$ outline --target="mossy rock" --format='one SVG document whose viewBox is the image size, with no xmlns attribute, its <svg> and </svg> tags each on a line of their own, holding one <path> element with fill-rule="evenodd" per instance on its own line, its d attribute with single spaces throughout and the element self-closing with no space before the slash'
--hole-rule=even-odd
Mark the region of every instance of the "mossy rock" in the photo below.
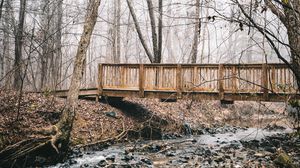
<svg viewBox="0 0 300 168">
<path fill-rule="evenodd" d="M 296 107 L 300 108 L 300 101 L 298 100 L 290 100 L 289 102 L 289 106 L 290 105 L 294 108 L 298 108 Z"/>
<path fill-rule="evenodd" d="M 275 159 L 274 162 L 275 165 L 279 167 L 290 168 L 296 168 L 296 167 L 293 163 L 293 161 L 290 156 L 289 157 L 286 153 L 282 152 L 283 153 L 279 153 Z"/>
</svg>

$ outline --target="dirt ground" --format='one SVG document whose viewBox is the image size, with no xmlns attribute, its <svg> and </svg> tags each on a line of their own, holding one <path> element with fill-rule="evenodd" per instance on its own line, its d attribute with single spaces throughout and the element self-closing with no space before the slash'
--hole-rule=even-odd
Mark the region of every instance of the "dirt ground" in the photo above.
<svg viewBox="0 0 300 168">
<path fill-rule="evenodd" d="M 162 102 L 157 99 L 125 99 L 121 102 L 111 102 L 111 106 L 107 103 L 84 100 L 79 100 L 76 118 L 72 134 L 72 145 L 85 144 L 91 143 L 116 136 L 125 130 L 128 131 L 138 131 L 148 125 L 150 126 L 154 125 L 160 128 L 164 133 L 169 132 L 175 132 L 180 133 L 182 130 L 182 124 L 188 124 L 193 128 L 218 126 L 219 125 L 232 125 L 246 127 L 257 127 L 261 128 L 274 124 L 286 127 L 291 126 L 285 114 L 285 103 L 236 102 L 232 105 L 223 106 L 217 101 L 201 101 L 179 100 L 176 102 Z M 60 114 L 64 107 L 65 99 L 54 97 L 48 94 L 24 94 L 19 105 L 18 100 L 19 95 L 16 92 L 0 90 L 0 150 L 6 147 L 6 146 L 31 137 L 41 136 L 36 134 L 37 130 L 44 128 L 56 123 L 59 120 Z"/>
</svg>

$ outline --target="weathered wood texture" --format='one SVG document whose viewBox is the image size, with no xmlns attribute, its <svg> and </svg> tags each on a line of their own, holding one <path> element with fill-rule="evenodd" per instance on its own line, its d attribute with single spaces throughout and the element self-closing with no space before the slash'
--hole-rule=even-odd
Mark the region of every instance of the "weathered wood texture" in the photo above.
<svg viewBox="0 0 300 168">
<path fill-rule="evenodd" d="M 278 101 L 284 101 L 287 97 L 282 98 L 282 95 L 296 94 L 297 87 L 295 79 L 293 75 L 286 65 L 282 64 L 219 64 L 163 64 L 101 64 L 99 72 L 102 72 L 99 77 L 101 83 L 97 84 L 101 87 L 100 96 L 126 96 L 145 97 L 152 97 L 163 98 L 161 93 L 164 92 L 165 97 L 182 98 L 182 94 L 190 97 L 185 93 L 190 93 L 202 95 L 209 94 L 215 98 L 212 99 L 235 99 L 252 100 L 248 97 L 262 96 L 261 100 L 272 101 L 277 100 L 267 95 L 272 94 L 278 94 Z M 192 96 L 202 98 L 210 96 Z M 239 94 L 241 98 L 236 98 Z"/>
<path fill-rule="evenodd" d="M 285 101 L 291 98 L 299 98 L 300 96 L 297 92 L 297 83 L 292 73 L 285 64 L 280 64 L 100 64 L 98 72 L 98 88 L 81 90 L 81 96 L 93 96 L 124 97 L 133 97 L 171 99 L 177 99 L 181 98 L 188 99 L 211 100 L 216 100 L 251 101 L 255 100 L 266 101 Z M 56 94 L 63 96 L 64 92 L 61 91 Z"/>
</svg>

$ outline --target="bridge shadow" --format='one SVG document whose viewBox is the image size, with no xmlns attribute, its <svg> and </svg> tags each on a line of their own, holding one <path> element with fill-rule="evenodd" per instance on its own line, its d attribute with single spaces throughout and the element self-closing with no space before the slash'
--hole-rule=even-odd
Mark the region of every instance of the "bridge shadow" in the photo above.
<svg viewBox="0 0 300 168">
<path fill-rule="evenodd" d="M 161 118 L 153 112 L 145 108 L 143 105 L 125 100 L 124 100 L 121 98 L 109 98 L 104 100 L 102 99 L 101 98 L 101 102 L 106 103 L 113 107 L 118 109 L 126 115 L 126 116 L 131 118 L 137 121 L 138 122 L 146 122 L 148 121 L 153 124 L 155 123 L 155 125 L 158 124 L 167 125 L 168 123 L 168 121 L 164 119 Z"/>
<path fill-rule="evenodd" d="M 124 100 L 120 98 L 107 98 L 109 99 L 101 100 L 101 102 L 106 103 L 115 108 L 118 109 L 124 114 L 128 117 L 131 118 L 137 122 L 141 126 L 139 130 L 130 130 L 126 136 L 130 139 L 137 139 L 141 138 L 146 139 L 162 139 L 162 128 L 168 125 L 169 121 L 165 119 L 162 118 L 153 112 L 145 108 L 143 105 Z"/>
</svg>

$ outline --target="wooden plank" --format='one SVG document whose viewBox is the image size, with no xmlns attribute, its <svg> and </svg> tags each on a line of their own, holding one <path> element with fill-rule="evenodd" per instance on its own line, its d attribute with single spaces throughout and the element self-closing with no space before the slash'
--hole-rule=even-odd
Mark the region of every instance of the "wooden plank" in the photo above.
<svg viewBox="0 0 300 168">
<path fill-rule="evenodd" d="M 222 100 L 224 99 L 224 66 L 225 65 L 221 64 L 219 66 L 218 72 L 219 70 L 218 79 L 218 85 L 219 83 L 218 87 L 219 95 L 219 99 Z"/>
<path fill-rule="evenodd" d="M 144 64 L 140 64 L 139 67 L 139 95 L 142 99 L 143 98 L 145 97 L 144 92 L 144 87 L 145 77 L 144 68 Z"/>
<path fill-rule="evenodd" d="M 262 69 L 261 73 L 262 71 L 261 77 L 262 75 L 262 82 L 261 84 L 262 86 L 263 97 L 266 101 L 268 98 L 268 91 L 269 93 L 268 88 L 268 68 L 267 64 L 262 64 Z"/>
<path fill-rule="evenodd" d="M 96 100 L 98 103 L 99 99 L 99 96 L 101 96 L 103 92 L 103 66 L 104 65 L 100 64 L 98 66 L 98 82 L 97 95 Z"/>
<path fill-rule="evenodd" d="M 87 97 L 94 96 L 98 100 L 100 95 L 104 95 L 116 97 L 131 97 L 166 98 L 171 97 L 176 99 L 181 98 L 191 99 L 208 100 L 237 100 L 248 101 L 252 100 L 267 101 L 284 101 L 290 96 L 300 96 L 300 94 L 293 95 L 289 87 L 286 93 L 282 93 L 282 89 L 277 89 L 278 87 L 274 84 L 287 84 L 291 83 L 293 79 L 293 75 L 290 76 L 286 65 L 280 64 L 249 64 L 240 66 L 233 64 L 220 64 L 217 66 L 213 65 L 201 66 L 198 67 L 193 64 L 169 64 L 166 66 L 163 64 L 104 64 L 98 64 L 97 88 L 91 89 L 80 89 L 80 97 Z M 241 68 L 244 72 L 242 77 L 249 81 L 243 89 L 238 89 L 238 73 Z M 191 82 L 194 86 L 207 81 L 202 87 L 184 90 L 185 86 L 183 84 L 185 80 Z M 62 97 L 66 96 L 67 91 L 56 91 L 55 94 Z M 273 89 L 281 93 L 270 93 L 268 89 Z M 204 79 L 198 77 L 203 74 Z M 270 81 L 268 75 L 272 75 Z M 225 77 L 231 77 L 226 80 Z M 190 86 L 187 83 L 187 88 Z"/>
<path fill-rule="evenodd" d="M 178 99 L 182 98 L 182 77 L 181 79 L 182 73 L 182 67 L 179 63 L 177 66 L 176 73 L 176 81 L 177 97 Z"/>
<path fill-rule="evenodd" d="M 193 83 L 192 90 L 195 91 L 197 86 L 198 85 L 200 84 L 197 82 L 198 76 L 197 72 L 197 68 L 195 65 L 193 68 Z"/>
<path fill-rule="evenodd" d="M 233 93 L 237 93 L 237 71 L 236 66 L 232 66 L 232 89 Z"/>
<path fill-rule="evenodd" d="M 163 88 L 164 86 L 165 79 L 164 81 L 163 77 L 164 73 L 163 74 L 164 70 L 163 72 L 164 67 L 163 66 L 159 66 L 159 70 L 158 75 L 159 79 L 158 80 L 158 88 L 159 90 Z"/>
</svg>

